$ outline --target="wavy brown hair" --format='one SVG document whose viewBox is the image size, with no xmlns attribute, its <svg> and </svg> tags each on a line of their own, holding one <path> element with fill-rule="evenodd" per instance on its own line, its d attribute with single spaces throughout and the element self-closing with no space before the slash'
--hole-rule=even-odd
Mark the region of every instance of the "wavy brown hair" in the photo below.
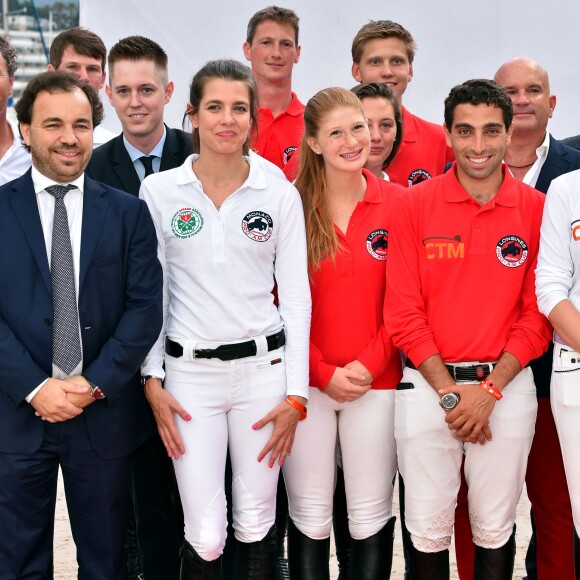
<svg viewBox="0 0 580 580">
<path fill-rule="evenodd" d="M 320 127 L 325 118 L 333 111 L 338 108 L 347 107 L 363 112 L 361 102 L 355 94 L 343 88 L 331 87 L 320 91 L 309 100 L 304 111 L 304 120 L 305 128 L 301 144 L 299 173 L 294 184 L 301 195 L 305 215 L 308 257 L 309 265 L 311 273 L 320 267 L 322 260 L 329 258 L 335 261 L 337 252 L 340 246 L 335 230 L 329 203 L 324 158 L 313 151 L 308 144 L 308 138 L 316 138 Z"/>
</svg>

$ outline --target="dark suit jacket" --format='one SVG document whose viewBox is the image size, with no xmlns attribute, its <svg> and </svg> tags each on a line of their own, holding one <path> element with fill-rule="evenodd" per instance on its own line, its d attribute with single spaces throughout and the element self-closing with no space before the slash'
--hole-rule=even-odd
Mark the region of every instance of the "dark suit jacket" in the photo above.
<svg viewBox="0 0 580 580">
<path fill-rule="evenodd" d="M 123 135 L 121 134 L 115 138 L 95 149 L 87 169 L 87 174 L 96 180 L 132 194 L 138 197 L 140 185 L 140 181 L 130 157 L 123 143 Z M 166 127 L 167 133 L 161 159 L 160 172 L 180 166 L 192 152 L 192 136 L 178 129 L 170 129 Z"/>
<path fill-rule="evenodd" d="M 580 169 L 580 151 L 563 144 L 559 141 L 550 136 L 550 143 L 548 155 L 539 175 L 535 188 L 542 192 L 546 193 L 553 179 L 569 172 Z M 531 362 L 531 368 L 532 368 L 537 389 L 538 396 L 549 397 L 551 377 L 553 344 L 549 347 L 548 352 L 541 357 Z"/>
<path fill-rule="evenodd" d="M 535 188 L 542 192 L 546 193 L 553 179 L 569 172 L 580 169 L 580 151 L 564 144 L 550 136 L 550 143 L 548 155 L 539 175 Z"/>
<path fill-rule="evenodd" d="M 580 149 L 580 135 L 576 135 L 560 140 L 562 144 L 573 148 L 576 149 Z"/>
<path fill-rule="evenodd" d="M 127 455 L 150 436 L 152 427 L 147 417 L 147 406 L 137 373 L 141 364 L 160 331 L 162 320 L 162 273 L 157 257 L 157 242 L 153 224 L 145 202 L 85 177 L 78 302 L 83 351 L 83 373 L 103 390 L 107 398 L 93 403 L 75 420 L 85 420 L 93 447 L 102 458 L 110 459 Z M 30 170 L 21 177 L 0 188 L 0 394 L 0 453 L 34 453 L 42 443 L 44 424 L 24 398 L 51 374 L 53 312 L 49 264 Z"/>
</svg>

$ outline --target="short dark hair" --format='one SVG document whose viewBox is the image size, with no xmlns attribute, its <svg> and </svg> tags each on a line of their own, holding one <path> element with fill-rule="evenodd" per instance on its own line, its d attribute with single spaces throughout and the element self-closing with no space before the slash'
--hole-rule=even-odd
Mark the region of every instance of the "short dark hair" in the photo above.
<svg viewBox="0 0 580 580">
<path fill-rule="evenodd" d="M 167 83 L 168 77 L 168 56 L 162 47 L 154 41 L 144 36 L 133 35 L 124 38 L 120 40 L 110 49 L 108 59 L 110 84 L 112 82 L 113 70 L 114 66 L 118 61 L 127 60 L 131 61 L 148 60 L 154 62 L 155 66 L 160 70 L 164 83 Z"/>
<path fill-rule="evenodd" d="M 453 124 L 455 108 L 461 104 L 482 105 L 480 104 L 490 105 L 501 109 L 503 114 L 504 123 L 506 131 L 510 128 L 513 117 L 513 107 L 511 99 L 499 85 L 492 80 L 486 79 L 473 79 L 465 82 L 452 88 L 448 96 L 445 100 L 444 118 L 447 129 L 451 131 Z"/>
<path fill-rule="evenodd" d="M 395 22 L 388 20 L 383 20 L 373 21 L 371 20 L 360 29 L 354 37 L 351 49 L 352 57 L 354 63 L 360 63 L 366 45 L 369 41 L 377 39 L 398 38 L 405 44 L 407 56 L 411 65 L 413 62 L 417 46 L 410 32 L 401 25 Z"/>
<path fill-rule="evenodd" d="M 0 35 L 0 54 L 4 59 L 6 63 L 8 76 L 13 77 L 18 67 L 18 62 L 17 52 L 11 44 L 8 35 Z"/>
<path fill-rule="evenodd" d="M 76 75 L 63 71 L 47 71 L 32 78 L 27 85 L 15 106 L 16 113 L 19 124 L 31 125 L 34 104 L 39 93 L 43 92 L 47 92 L 51 94 L 58 93 L 71 93 L 78 89 L 82 90 L 86 95 L 91 105 L 93 128 L 99 125 L 103 119 L 104 111 L 103 106 L 98 96 L 94 90 L 90 85 L 80 81 Z"/>
<path fill-rule="evenodd" d="M 75 51 L 79 54 L 100 60 L 103 71 L 105 70 L 107 51 L 102 39 L 95 33 L 83 27 L 73 27 L 58 34 L 51 43 L 49 56 L 50 64 L 56 69 L 60 68 L 64 52 L 68 46 L 72 46 Z"/>
<path fill-rule="evenodd" d="M 359 84 L 350 90 L 362 101 L 367 98 L 381 98 L 387 101 L 393 106 L 396 129 L 396 139 L 393 144 L 392 150 L 384 162 L 384 168 L 387 168 L 396 155 L 402 143 L 403 127 L 403 120 L 400 107 L 391 89 L 384 83 L 369 83 Z"/>
<path fill-rule="evenodd" d="M 258 25 L 266 21 L 270 20 L 280 24 L 286 24 L 293 27 L 295 34 L 295 42 L 298 46 L 299 34 L 299 18 L 293 10 L 275 6 L 270 6 L 255 13 L 250 19 L 248 23 L 246 41 L 251 45 L 253 41 Z"/>
<path fill-rule="evenodd" d="M 250 117 L 253 130 L 257 129 L 257 110 L 258 96 L 255 81 L 251 69 L 245 65 L 235 60 L 222 59 L 207 62 L 195 75 L 192 80 L 190 88 L 189 107 L 184 116 L 184 122 L 186 116 L 197 113 L 204 95 L 205 86 L 211 79 L 222 79 L 232 81 L 241 81 L 247 86 L 249 94 L 250 113 Z M 200 141 L 198 128 L 193 128 L 193 153 L 199 153 L 200 149 Z M 251 135 L 248 135 L 248 139 L 244 145 L 243 154 L 249 154 L 249 144 Z"/>
</svg>

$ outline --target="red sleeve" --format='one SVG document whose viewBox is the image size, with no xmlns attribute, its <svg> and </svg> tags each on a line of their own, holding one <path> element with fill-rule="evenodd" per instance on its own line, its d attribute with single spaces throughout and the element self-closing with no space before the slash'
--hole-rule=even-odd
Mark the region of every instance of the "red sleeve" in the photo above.
<svg viewBox="0 0 580 580">
<path fill-rule="evenodd" d="M 386 332 L 384 325 L 381 325 L 378 333 L 361 353 L 355 358 L 361 363 L 370 371 L 374 378 L 381 376 L 385 371 L 396 350 L 393 346 Z"/>
<path fill-rule="evenodd" d="M 401 349 L 417 367 L 429 357 L 439 352 L 432 332 L 428 324 L 421 289 L 421 280 L 419 268 L 419 258 L 420 244 L 416 230 L 416 226 L 413 222 L 410 209 L 410 194 L 398 197 L 394 204 L 389 237 L 389 252 L 386 271 L 387 281 L 384 312 L 385 327 L 395 346 Z"/>
<path fill-rule="evenodd" d="M 310 359 L 309 363 L 310 373 L 310 385 L 318 388 L 322 390 L 328 385 L 337 366 L 326 363 L 320 350 L 310 341 L 310 350 L 309 355 Z"/>
</svg>

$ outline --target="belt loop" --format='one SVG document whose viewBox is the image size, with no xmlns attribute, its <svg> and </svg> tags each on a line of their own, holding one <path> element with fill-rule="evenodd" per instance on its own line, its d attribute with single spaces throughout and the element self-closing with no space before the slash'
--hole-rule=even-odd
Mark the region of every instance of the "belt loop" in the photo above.
<svg viewBox="0 0 580 580">
<path fill-rule="evenodd" d="M 268 345 L 267 340 L 265 335 L 261 335 L 253 337 L 253 339 L 256 344 L 256 356 L 262 356 L 268 353 Z"/>
<path fill-rule="evenodd" d="M 185 362 L 195 362 L 195 350 L 197 343 L 197 341 L 184 340 L 179 342 L 182 344 L 183 349 L 183 353 L 182 360 Z"/>
</svg>

